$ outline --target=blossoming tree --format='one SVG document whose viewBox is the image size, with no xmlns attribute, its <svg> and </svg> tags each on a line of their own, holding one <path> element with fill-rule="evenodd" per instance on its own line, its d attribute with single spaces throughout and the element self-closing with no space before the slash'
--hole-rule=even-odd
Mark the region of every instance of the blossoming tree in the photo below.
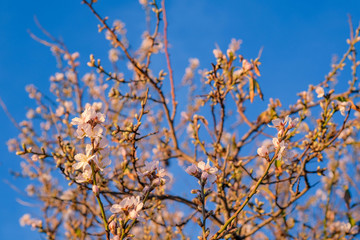
<svg viewBox="0 0 360 240">
<path fill-rule="evenodd" d="M 239 53 L 241 41 L 233 39 L 225 52 L 218 48 L 213 50 L 214 57 L 206 64 L 210 70 L 198 70 L 199 60 L 191 59 L 180 86 L 188 91 L 188 98 L 180 97 L 175 87 L 168 47 L 165 2 L 140 0 L 141 5 L 156 21 L 153 32 L 144 32 L 141 46 L 136 50 L 129 47 L 124 23 L 117 19 L 111 23 L 97 11 L 97 2 L 93 0 L 82 1 L 99 21 L 99 31 L 104 32 L 112 47 L 109 52 L 109 60 L 114 64 L 112 69 L 91 54 L 88 64 L 88 73 L 79 73 L 79 53 L 68 50 L 66 46 L 46 32 L 50 40 L 33 37 L 48 46 L 61 63 L 59 71 L 50 78 L 52 96 L 47 96 L 32 85 L 25 87 L 38 106 L 27 113 L 28 120 L 19 123 L 20 132 L 17 138 L 8 141 L 9 149 L 22 157 L 20 176 L 30 179 L 26 194 L 42 202 L 41 214 L 34 216 L 26 214 L 20 219 L 21 226 L 29 225 L 51 239 L 204 239 L 354 239 L 359 236 L 359 195 L 360 169 L 358 163 L 360 116 L 356 101 L 359 96 L 357 68 L 360 64 L 356 57 L 356 44 L 360 41 L 359 28 L 350 28 L 349 48 L 322 81 L 315 83 L 298 95 L 298 102 L 283 108 L 279 100 L 270 99 L 267 109 L 259 110 L 257 116 L 247 114 L 246 109 L 262 98 L 260 71 L 260 57 L 247 59 Z M 352 71 L 347 89 L 342 92 L 336 91 L 336 75 L 348 66 Z M 174 189 L 173 173 L 185 173 L 195 188 L 184 185 Z M 155 53 L 166 59 L 166 66 L 159 72 L 152 70 L 152 60 Z M 127 65 L 127 75 L 118 71 L 119 64 Z"/>
</svg>

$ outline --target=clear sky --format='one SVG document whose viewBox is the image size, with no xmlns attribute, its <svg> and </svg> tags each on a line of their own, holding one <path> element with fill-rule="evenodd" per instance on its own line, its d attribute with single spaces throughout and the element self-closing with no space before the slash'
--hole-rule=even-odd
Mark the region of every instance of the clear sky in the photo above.
<svg viewBox="0 0 360 240">
<path fill-rule="evenodd" d="M 349 36 L 348 13 L 353 17 L 354 26 L 360 22 L 360 1 L 356 0 L 341 1 L 329 0 L 312 1 L 308 0 L 295 1 L 241 0 L 167 0 L 167 12 L 169 24 L 169 40 L 172 46 L 170 50 L 176 81 L 180 81 L 191 57 L 199 58 L 201 68 L 209 68 L 210 63 L 214 61 L 212 51 L 217 43 L 224 51 L 232 38 L 243 39 L 240 53 L 247 58 L 255 58 L 260 48 L 263 47 L 260 84 L 267 100 L 270 97 L 279 97 L 285 104 L 293 103 L 297 92 L 307 89 L 307 84 L 320 82 L 329 71 L 332 55 L 341 55 L 347 49 L 346 40 Z M 81 0 L 63 0 L 59 1 L 39 0 L 34 1 L 20 0 L 0 0 L 0 95 L 17 121 L 24 120 L 27 107 L 35 106 L 28 100 L 25 85 L 32 83 L 46 92 L 49 87 L 49 77 L 56 72 L 55 60 L 48 48 L 31 39 L 27 30 L 41 35 L 34 22 L 34 15 L 38 18 L 41 24 L 55 36 L 62 38 L 70 50 L 79 52 L 83 73 L 87 70 L 86 64 L 90 52 L 107 60 L 108 42 L 97 31 L 97 21 L 86 6 L 81 4 Z M 5 181 L 10 181 L 22 191 L 25 185 L 21 180 L 15 180 L 9 173 L 10 169 L 19 170 L 19 158 L 7 152 L 6 141 L 10 138 L 16 136 L 17 132 L 2 110 L 0 110 L 0 181 L 1 196 L 0 221 L 0 240 L 21 239 L 39 239 L 39 234 L 30 230 L 19 226 L 18 219 L 26 212 L 36 213 L 36 208 L 23 207 L 19 202 L 27 198 L 13 189 Z M 128 32 L 128 38 L 135 46 L 139 46 L 141 33 L 145 30 L 145 16 L 137 0 L 99 0 L 98 9 L 103 16 L 109 16 L 111 21 L 119 19 L 125 22 Z"/>
</svg>

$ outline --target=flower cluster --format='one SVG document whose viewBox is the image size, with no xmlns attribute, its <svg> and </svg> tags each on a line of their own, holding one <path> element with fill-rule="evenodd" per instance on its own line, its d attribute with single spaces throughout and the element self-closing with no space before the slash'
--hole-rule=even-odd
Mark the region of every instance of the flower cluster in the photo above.
<svg viewBox="0 0 360 240">
<path fill-rule="evenodd" d="M 94 107 L 88 104 L 84 112 L 82 113 L 80 118 L 77 117 L 73 118 L 71 124 L 74 125 L 78 125 L 76 132 L 78 138 L 82 138 L 86 136 L 86 137 L 93 138 L 101 137 L 103 130 L 102 126 L 99 124 L 104 122 L 105 118 L 103 114 L 96 111 Z"/>
<path fill-rule="evenodd" d="M 293 128 L 298 124 L 299 120 L 298 118 L 293 119 L 288 116 L 286 116 L 284 120 L 279 119 L 279 118 L 272 120 L 272 124 L 274 125 L 267 125 L 272 128 L 276 128 L 278 131 L 278 137 L 283 137 L 284 134 L 286 134 L 286 132 L 292 128 Z"/>
<path fill-rule="evenodd" d="M 31 229 L 41 228 L 42 226 L 42 221 L 39 219 L 33 218 L 32 219 L 30 214 L 24 214 L 20 219 L 19 221 L 21 226 L 29 225 L 33 228 Z"/>
<path fill-rule="evenodd" d="M 166 174 L 166 170 L 160 167 L 159 165 L 159 161 L 153 161 L 151 162 L 145 162 L 145 165 L 142 171 L 138 172 L 139 176 L 141 177 L 145 177 L 149 180 L 150 192 L 151 190 L 151 189 L 158 186 L 163 185 L 169 180 L 169 178 Z"/>
<path fill-rule="evenodd" d="M 285 162 L 290 158 L 292 157 L 292 153 L 288 151 L 287 152 L 288 145 L 286 141 L 282 139 L 290 129 L 295 127 L 298 123 L 299 122 L 298 118 L 294 119 L 293 119 L 288 116 L 286 116 L 284 120 L 278 119 L 276 119 L 272 120 L 272 127 L 270 124 L 269 127 L 277 128 L 278 132 L 277 137 L 272 139 L 272 145 L 266 144 L 263 145 L 257 149 L 257 153 L 260 157 L 270 161 L 270 157 L 269 155 L 271 151 L 271 147 L 277 151 L 277 157 Z"/>
<path fill-rule="evenodd" d="M 190 58 L 189 61 L 189 68 L 188 66 L 185 70 L 185 75 L 183 77 L 183 82 L 185 83 L 189 83 L 194 77 L 194 73 L 197 68 L 198 68 L 200 63 L 198 59 L 196 58 Z"/>
<path fill-rule="evenodd" d="M 111 212 L 115 214 L 121 214 L 124 218 L 129 219 L 134 219 L 138 218 L 139 213 L 142 209 L 143 207 L 143 203 L 140 199 L 140 196 L 134 197 L 133 195 L 132 197 L 128 197 L 123 199 L 119 204 L 114 204 L 110 209 Z"/>
<path fill-rule="evenodd" d="M 101 172 L 106 167 L 111 164 L 111 160 L 107 157 L 109 153 L 109 149 L 107 148 L 109 143 L 107 139 L 102 136 L 103 129 L 101 125 L 105 120 L 105 118 L 103 114 L 96 111 L 95 104 L 93 105 L 87 104 L 85 111 L 81 114 L 81 118 L 74 117 L 71 124 L 75 125 L 79 125 L 76 131 L 78 138 L 82 138 L 85 136 L 91 138 L 91 144 L 86 144 L 85 154 L 81 153 L 76 154 L 74 158 L 77 162 L 72 166 L 76 170 L 82 170 L 82 174 L 76 178 L 78 182 L 87 182 L 91 180 L 93 174 L 93 170 L 91 166 L 91 161 Z"/>
<path fill-rule="evenodd" d="M 197 166 L 194 164 L 193 164 L 186 169 L 186 172 L 191 175 L 199 179 L 200 181 L 200 183 L 205 184 L 207 181 L 211 183 L 215 182 L 216 178 L 217 180 L 217 175 L 218 169 L 215 167 L 211 167 L 208 159 L 206 164 L 202 161 L 197 164 Z"/>
</svg>

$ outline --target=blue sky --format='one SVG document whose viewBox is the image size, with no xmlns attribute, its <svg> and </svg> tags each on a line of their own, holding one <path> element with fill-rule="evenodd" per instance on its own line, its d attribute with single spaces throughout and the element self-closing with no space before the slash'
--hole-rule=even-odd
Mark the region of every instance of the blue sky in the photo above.
<svg viewBox="0 0 360 240">
<path fill-rule="evenodd" d="M 175 81 L 180 81 L 191 57 L 199 58 L 201 68 L 209 68 L 210 63 L 214 61 L 212 51 L 217 43 L 224 51 L 232 38 L 243 39 L 240 53 L 247 58 L 255 58 L 260 48 L 263 47 L 260 84 L 265 95 L 265 99 L 272 97 L 279 97 L 286 105 L 295 101 L 296 93 L 306 89 L 309 83 L 319 83 L 330 68 L 331 59 L 334 54 L 341 56 L 347 47 L 345 40 L 349 37 L 348 14 L 352 16 L 355 26 L 360 20 L 360 1 L 353 0 L 345 1 L 324 0 L 320 1 L 277 1 L 257 0 L 253 1 L 231 0 L 222 1 L 208 0 L 184 0 L 180 1 L 168 0 L 167 5 L 169 28 L 168 38 L 172 46 L 170 51 L 174 68 Z M 0 95 L 17 121 L 25 119 L 26 108 L 34 105 L 30 102 L 24 89 L 26 85 L 32 83 L 46 91 L 49 87 L 49 77 L 56 72 L 56 62 L 48 48 L 31 39 L 27 31 L 29 30 L 41 36 L 41 32 L 37 28 L 34 21 L 34 15 L 38 18 L 41 24 L 55 36 L 63 39 L 70 50 L 79 52 L 83 73 L 87 70 L 86 62 L 90 53 L 107 60 L 109 45 L 102 35 L 97 32 L 97 21 L 88 8 L 77 0 L 50 1 L 46 0 L 28 1 L 1 0 L 0 17 Z M 17 219 L 30 209 L 19 204 L 15 199 L 23 199 L 22 195 L 11 188 L 5 181 L 10 181 L 21 190 L 25 185 L 19 180 L 13 180 L 9 173 L 10 169 L 19 169 L 19 159 L 14 155 L 8 153 L 5 143 L 9 138 L 16 136 L 17 132 L 2 110 L 0 110 L 0 153 L 0 187 L 2 191 L 0 214 L 0 239 L 16 239 L 20 238 L 39 239 L 39 235 L 28 228 L 20 228 Z M 109 16 L 111 20 L 119 19 L 126 23 L 129 40 L 137 47 L 140 43 L 141 34 L 145 29 L 144 14 L 137 0 L 120 1 L 112 0 L 99 0 L 98 9 L 103 16 Z M 346 77 L 339 81 L 348 81 Z"/>
</svg>

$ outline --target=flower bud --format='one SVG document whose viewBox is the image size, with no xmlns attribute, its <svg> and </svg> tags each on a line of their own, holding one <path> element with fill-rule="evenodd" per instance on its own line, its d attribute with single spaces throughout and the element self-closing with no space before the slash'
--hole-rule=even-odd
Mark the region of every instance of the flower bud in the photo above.
<svg viewBox="0 0 360 240">
<path fill-rule="evenodd" d="M 97 185 L 93 185 L 92 188 L 93 193 L 97 196 L 99 195 L 99 189 Z"/>
<path fill-rule="evenodd" d="M 116 220 L 112 220 L 114 221 L 111 221 L 109 225 L 109 229 L 111 232 L 112 233 L 115 235 L 116 233 L 116 229 L 117 225 Z"/>
<path fill-rule="evenodd" d="M 191 194 L 195 194 L 199 191 L 196 189 L 192 189 L 191 192 Z"/>
</svg>

